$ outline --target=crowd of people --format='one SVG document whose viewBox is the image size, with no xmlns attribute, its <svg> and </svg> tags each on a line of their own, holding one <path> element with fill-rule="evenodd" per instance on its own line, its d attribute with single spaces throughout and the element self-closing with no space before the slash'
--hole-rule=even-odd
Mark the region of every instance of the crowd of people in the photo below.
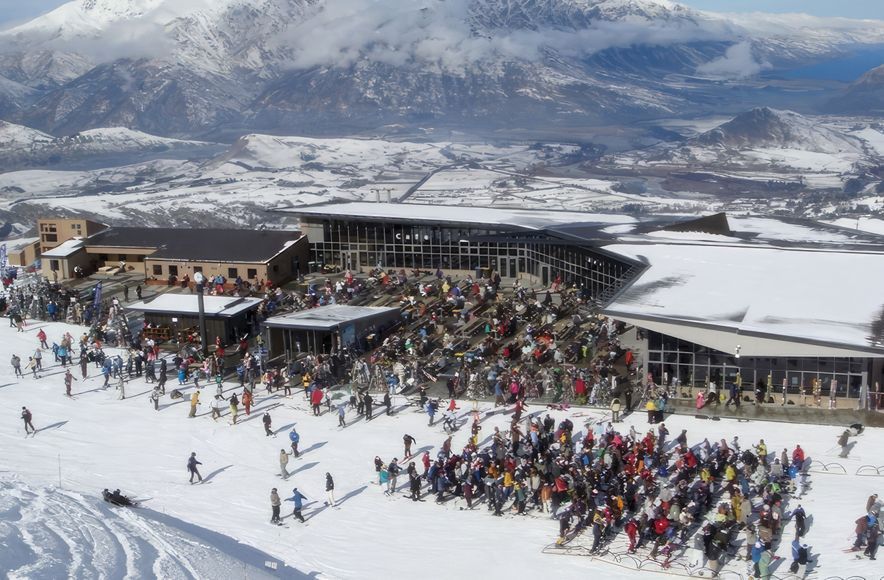
<svg viewBox="0 0 884 580">
<path fill-rule="evenodd" d="M 633 394 L 633 383 L 642 371 L 619 344 L 620 330 L 614 322 L 592 314 L 577 288 L 556 302 L 519 286 L 506 298 L 497 299 L 500 281 L 467 279 L 460 284 L 438 274 L 433 281 L 408 285 L 407 278 L 376 280 L 373 285 L 400 284 L 410 321 L 389 333 L 375 351 L 361 357 L 358 349 L 339 349 L 331 355 L 308 353 L 273 367 L 259 338 L 225 346 L 219 338 L 206 358 L 187 346 L 166 354 L 157 342 L 129 329 L 129 322 L 116 296 L 101 311 L 101 321 L 77 338 L 66 332 L 52 343 L 42 328 L 26 364 L 15 354 L 11 362 L 17 376 L 39 377 L 44 352 L 62 367 L 79 365 L 82 379 L 89 377 L 91 362 L 108 388 L 112 379 L 125 399 L 125 382 L 141 378 L 154 387 L 148 398 L 158 412 L 170 372 L 179 382 L 167 395 L 179 399 L 192 383 L 188 417 L 196 417 L 202 392 L 214 382 L 211 419 L 221 420 L 225 407 L 234 426 L 241 406 L 248 416 L 260 391 L 294 397 L 300 389 L 314 416 L 333 415 L 344 429 L 350 410 L 368 420 L 394 413 L 392 398 L 413 386 L 417 396 L 410 400 L 428 415 L 431 427 L 442 404 L 429 394 L 425 385 L 447 371 L 448 405 L 443 413 L 446 436 L 436 456 L 411 454 L 417 438 L 404 434 L 402 459 L 373 460 L 379 483 L 390 495 L 397 493 L 402 472 L 407 476 L 407 497 L 419 502 L 427 492 L 441 503 L 458 496 L 470 510 L 484 505 L 495 516 L 541 514 L 557 520 L 559 545 L 566 547 L 583 530 L 592 535 L 591 554 L 604 554 L 619 537 L 631 554 L 643 549 L 667 566 L 676 561 L 717 572 L 729 560 L 744 557 L 756 578 L 769 578 L 774 547 L 784 540 L 791 541 L 794 570 L 802 576 L 811 557 L 804 541 L 806 512 L 798 502 L 808 487 L 808 460 L 800 445 L 775 453 L 762 440 L 745 447 L 736 439 L 690 441 L 686 430 L 672 438 L 664 422 L 669 389 L 652 384 L 641 394 Z M 303 296 L 272 290 L 262 306 L 268 314 L 282 307 L 315 307 L 360 296 L 366 283 L 348 275 L 337 283 L 311 287 Z M 10 321 L 23 328 L 23 311 L 49 317 L 49 301 L 77 309 L 78 299 L 54 284 L 40 283 L 11 298 Z M 613 420 L 580 425 L 527 411 L 529 404 L 544 396 L 558 410 L 567 402 L 611 405 Z M 496 428 L 482 439 L 484 419 L 474 402 L 465 424 L 460 424 L 456 399 L 494 399 L 495 412 L 511 413 L 508 429 Z M 870 499 L 866 515 L 856 520 L 856 547 L 874 559 L 878 543 L 880 502 Z M 646 403 L 648 431 L 618 430 L 619 412 L 630 413 L 634 397 Z M 290 430 L 291 451 L 279 450 L 280 477 L 289 478 L 288 457 L 299 456 L 300 433 Z M 195 451 L 186 461 L 191 484 L 203 482 Z M 118 354 L 104 353 L 109 328 L 122 337 Z M 276 488 L 271 491 L 271 523 L 280 523 L 281 499 Z M 453 432 L 468 426 L 471 434 L 463 449 L 453 449 Z M 295 519 L 305 522 L 301 511 L 306 497 L 295 487 L 292 492 Z M 65 394 L 72 397 L 76 376 L 66 367 Z M 335 506 L 333 477 L 326 473 L 328 504 Z M 354 385 L 347 397 L 332 398 L 343 381 Z M 261 416 L 266 435 L 274 435 L 269 411 Z M 26 432 L 33 430 L 31 410 L 21 410 Z"/>
</svg>

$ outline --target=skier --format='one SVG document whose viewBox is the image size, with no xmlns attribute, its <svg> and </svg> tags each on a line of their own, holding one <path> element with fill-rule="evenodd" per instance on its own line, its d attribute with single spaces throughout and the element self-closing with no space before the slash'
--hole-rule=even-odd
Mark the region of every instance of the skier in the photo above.
<svg viewBox="0 0 884 580">
<path fill-rule="evenodd" d="M 126 381 L 121 373 L 118 380 L 119 381 L 116 388 L 119 392 L 119 400 L 125 400 L 125 385 Z"/>
<path fill-rule="evenodd" d="M 23 378 L 23 374 L 21 368 L 21 360 L 19 356 L 14 354 L 11 359 L 11 364 L 14 370 L 15 376 Z"/>
<path fill-rule="evenodd" d="M 40 347 L 44 349 L 48 349 L 49 347 L 46 341 L 47 340 L 47 336 L 44 330 L 41 328 L 37 334 L 37 338 L 40 343 Z"/>
<path fill-rule="evenodd" d="M 287 470 L 287 465 L 289 461 L 289 457 L 291 454 L 286 452 L 285 449 L 281 449 L 279 457 L 280 473 L 283 479 L 287 479 L 290 475 Z"/>
<path fill-rule="evenodd" d="M 407 471 L 409 477 L 410 491 L 410 496 L 413 501 L 420 501 L 421 478 L 417 471 L 414 461 L 409 463 Z"/>
<path fill-rule="evenodd" d="M 38 368 L 38 364 L 33 357 L 29 357 L 29 360 L 25 367 L 26 370 L 31 370 L 33 378 L 36 379 L 38 378 L 37 372 Z"/>
<path fill-rule="evenodd" d="M 276 488 L 272 488 L 270 496 L 270 499 L 272 511 L 271 523 L 281 525 L 280 516 L 281 500 L 279 496 Z"/>
<path fill-rule="evenodd" d="M 292 501 L 294 504 L 293 516 L 303 523 L 305 522 L 305 520 L 301 513 L 303 505 L 303 500 L 308 499 L 298 491 L 298 488 L 294 488 L 292 497 L 285 500 L 286 501 Z"/>
<path fill-rule="evenodd" d="M 72 385 L 72 381 L 76 381 L 71 372 L 69 368 L 64 375 L 64 381 L 66 392 L 66 396 L 70 397 L 72 396 L 71 391 Z"/>
<path fill-rule="evenodd" d="M 167 363 L 165 359 L 161 359 L 160 362 L 159 374 L 158 381 L 158 385 L 161 390 L 162 394 L 165 394 L 165 385 L 167 378 Z"/>
<path fill-rule="evenodd" d="M 295 457 L 299 457 L 300 455 L 298 448 L 300 437 L 294 426 L 289 433 L 289 438 L 291 442 L 291 446 L 292 452 Z"/>
<path fill-rule="evenodd" d="M 211 404 L 212 414 L 212 419 L 216 420 L 221 417 L 221 412 L 225 404 L 225 399 L 220 395 L 216 395 L 213 400 Z M 159 392 L 159 387 L 155 387 L 155 392 Z"/>
<path fill-rule="evenodd" d="M 152 391 L 150 395 L 150 399 L 153 403 L 155 411 L 158 411 L 158 405 L 160 398 L 160 390 L 158 386 L 155 386 Z"/>
<path fill-rule="evenodd" d="M 27 434 L 31 432 L 36 433 L 36 429 L 34 427 L 32 423 L 32 414 L 24 405 L 22 408 L 21 417 L 24 423 L 25 429 Z"/>
<path fill-rule="evenodd" d="M 389 393 L 388 391 L 384 393 L 383 402 L 386 408 L 386 415 L 390 416 L 391 414 L 392 416 L 391 398 Z"/>
<path fill-rule="evenodd" d="M 326 489 L 329 506 L 335 507 L 336 505 L 334 494 L 334 482 L 331 475 L 328 471 L 326 474 Z"/>
<path fill-rule="evenodd" d="M 411 446 L 417 442 L 410 434 L 406 434 L 403 436 L 404 450 L 404 456 L 403 454 L 404 459 L 411 457 Z"/>
<path fill-rule="evenodd" d="M 265 430 L 265 436 L 270 436 L 274 435 L 271 427 L 272 423 L 272 420 L 269 412 L 265 412 L 262 418 L 262 422 Z"/>
<path fill-rule="evenodd" d="M 194 475 L 198 478 L 198 482 L 202 482 L 202 477 L 198 470 L 197 466 L 202 464 L 196 458 L 196 453 L 192 452 L 188 460 L 187 465 L 187 469 L 190 474 L 190 483 L 193 484 Z"/>
<path fill-rule="evenodd" d="M 397 486 L 397 480 L 398 474 L 401 469 L 397 462 L 397 458 L 393 458 L 387 468 L 388 476 L 389 476 L 387 490 L 388 495 L 395 493 Z"/>
</svg>

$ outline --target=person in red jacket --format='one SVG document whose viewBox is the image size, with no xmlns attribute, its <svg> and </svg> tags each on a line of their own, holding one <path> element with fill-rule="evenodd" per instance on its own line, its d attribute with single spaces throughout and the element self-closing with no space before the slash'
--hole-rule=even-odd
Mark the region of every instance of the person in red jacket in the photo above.
<svg viewBox="0 0 884 580">
<path fill-rule="evenodd" d="M 796 445 L 796 447 L 792 453 L 792 463 L 800 467 L 803 463 L 805 458 L 804 450 L 802 449 L 800 445 Z"/>
<path fill-rule="evenodd" d="M 635 518 L 631 518 L 627 523 L 625 527 L 625 530 L 629 539 L 629 544 L 628 553 L 634 553 L 638 546 L 637 542 L 638 538 L 638 524 Z"/>
<path fill-rule="evenodd" d="M 37 337 L 40 342 L 40 344 L 41 348 L 45 349 L 49 349 L 49 347 L 46 341 L 47 340 L 47 336 L 44 330 L 41 328 L 38 333 Z"/>
<path fill-rule="evenodd" d="M 249 416 L 252 403 L 253 403 L 253 398 L 252 394 L 248 389 L 244 389 L 242 396 L 241 401 L 243 405 L 247 416 Z"/>
<path fill-rule="evenodd" d="M 324 394 L 322 390 L 317 387 L 312 391 L 311 396 L 311 403 L 313 410 L 313 414 L 317 416 L 321 415 L 321 409 L 320 407 L 323 400 Z"/>
</svg>

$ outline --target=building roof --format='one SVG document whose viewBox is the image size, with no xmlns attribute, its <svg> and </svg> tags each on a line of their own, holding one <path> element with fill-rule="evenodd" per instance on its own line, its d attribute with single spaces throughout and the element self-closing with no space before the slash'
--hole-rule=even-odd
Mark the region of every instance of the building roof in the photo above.
<svg viewBox="0 0 884 580">
<path fill-rule="evenodd" d="M 85 244 L 84 240 L 80 239 L 70 239 L 49 250 L 42 252 L 41 256 L 44 258 L 65 258 L 70 256 L 84 248 Z"/>
<path fill-rule="evenodd" d="M 176 228 L 120 227 L 112 227 L 87 238 L 87 246 L 91 249 L 105 247 L 140 248 L 157 248 L 150 258 L 173 260 L 234 262 L 258 263 L 267 261 L 300 239 L 304 235 L 297 231 L 233 229 L 198 229 Z"/>
<path fill-rule="evenodd" d="M 594 214 L 565 211 L 512 209 L 508 208 L 466 207 L 458 205 L 446 205 L 394 203 L 350 202 L 322 204 L 307 207 L 279 210 L 301 216 L 310 216 L 320 218 L 342 218 L 366 220 L 432 222 L 495 226 L 507 226 L 518 229 L 539 230 L 558 224 L 581 222 L 595 223 L 601 225 L 632 223 L 637 220 L 629 216 L 616 214 Z"/>
<path fill-rule="evenodd" d="M 144 301 L 140 301 L 127 306 L 128 310 L 152 313 L 177 314 L 191 316 L 199 315 L 197 294 L 163 293 L 152 299 Z M 204 296 L 204 311 L 207 316 L 225 318 L 234 316 L 248 310 L 256 309 L 262 300 L 255 298 L 246 298 L 215 296 Z"/>
<path fill-rule="evenodd" d="M 604 309 L 613 317 L 714 329 L 731 334 L 730 344 L 722 344 L 720 335 L 714 348 L 728 353 L 745 342 L 741 335 L 828 346 L 884 356 L 884 252 L 821 250 L 740 245 L 678 244 L 614 244 L 606 246 L 607 250 L 645 262 L 650 265 Z"/>
<path fill-rule="evenodd" d="M 0 245 L 6 244 L 8 253 L 18 251 L 26 247 L 39 243 L 40 239 L 39 237 L 31 237 L 27 238 L 19 238 L 0 241 Z"/>
<path fill-rule="evenodd" d="M 273 328 L 285 328 L 305 330 L 331 330 L 347 323 L 378 317 L 390 317 L 394 314 L 398 315 L 401 309 L 393 307 L 379 307 L 336 305 L 329 305 L 322 307 L 271 317 L 263 323 L 267 326 Z"/>
</svg>

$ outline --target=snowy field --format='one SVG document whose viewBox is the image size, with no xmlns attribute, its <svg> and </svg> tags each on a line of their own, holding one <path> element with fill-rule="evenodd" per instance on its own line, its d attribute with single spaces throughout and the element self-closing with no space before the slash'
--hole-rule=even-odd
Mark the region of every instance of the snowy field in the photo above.
<svg viewBox="0 0 884 580">
<path fill-rule="evenodd" d="M 113 387 L 105 390 L 93 366 L 90 378 L 74 383 L 74 399 L 65 398 L 61 370 L 48 355 L 41 379 L 16 379 L 8 362 L 14 352 L 26 358 L 37 345 L 36 330 L 44 327 L 51 343 L 68 330 L 77 337 L 84 329 L 55 323 L 35 323 L 22 334 L 0 324 L 0 396 L 5 414 L 0 423 L 0 575 L 15 578 L 149 578 L 259 577 L 265 559 L 280 562 L 276 577 L 383 578 L 402 575 L 424 578 L 537 578 L 554 569 L 556 577 L 647 578 L 665 577 L 657 572 L 640 572 L 584 557 L 541 553 L 556 538 L 558 526 L 544 516 L 494 518 L 484 508 L 463 512 L 461 500 L 414 503 L 400 494 L 387 498 L 376 484 L 372 458 L 402 458 L 402 434 L 409 433 L 417 439 L 416 449 L 436 453 L 445 437 L 440 426 L 427 427 L 425 415 L 408 408 L 366 423 L 348 412 L 348 428 L 338 429 L 336 415 L 311 416 L 302 397 L 259 396 L 251 415 L 232 427 L 225 417 L 214 423 L 209 413 L 210 388 L 196 418 L 187 419 L 189 403 L 164 397 L 157 413 L 146 398 L 150 387 L 136 380 L 127 386 L 127 400 L 119 401 Z M 837 459 L 837 427 L 756 422 L 701 421 L 688 417 L 671 417 L 665 422 L 673 434 L 686 427 L 690 443 L 738 435 L 745 446 L 763 436 L 772 452 L 800 443 L 817 462 L 843 464 L 846 474 L 812 474 L 810 493 L 801 501 L 811 519 L 807 540 L 816 561 L 809 578 L 849 577 L 880 578 L 879 565 L 842 552 L 851 542 L 855 519 L 862 514 L 868 494 L 881 491 L 884 478 L 854 475 L 861 466 L 884 464 L 880 454 L 884 431 L 870 429 L 860 437 L 848 460 Z M 270 526 L 269 491 L 276 486 L 284 498 L 295 485 L 307 496 L 304 525 L 286 516 L 284 527 Z M 287 432 L 294 424 L 301 434 L 302 458 L 288 464 L 294 474 L 287 482 L 278 477 L 278 451 L 288 446 Z M 101 489 L 118 487 L 142 502 L 143 510 L 111 509 L 99 499 Z M 184 463 L 192 450 L 202 462 L 203 484 L 189 486 Z M 338 509 L 323 505 L 325 472 L 334 474 Z M 18 415 L 23 404 L 32 410 L 38 434 L 26 438 Z M 783 538 L 777 577 L 788 577 L 789 538 Z M 507 422 L 504 415 L 483 419 L 482 439 Z M 265 437 L 260 414 L 269 409 L 278 438 Z M 574 412 L 578 431 L 601 414 Z M 644 414 L 629 416 L 621 428 L 645 428 Z M 453 449 L 460 450 L 468 437 L 468 428 L 454 435 Z M 743 575 L 728 578 L 746 578 L 743 563 L 732 564 Z M 171 376 L 166 391 L 178 385 Z M 226 384 L 228 396 L 236 385 Z"/>
</svg>

